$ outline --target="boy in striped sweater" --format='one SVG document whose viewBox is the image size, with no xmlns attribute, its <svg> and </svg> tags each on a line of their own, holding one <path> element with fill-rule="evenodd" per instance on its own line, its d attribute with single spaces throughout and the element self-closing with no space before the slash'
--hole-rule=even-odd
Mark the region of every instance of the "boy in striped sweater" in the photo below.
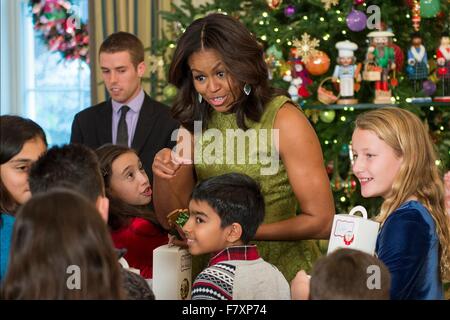
<svg viewBox="0 0 450 320">
<path fill-rule="evenodd" d="M 189 219 L 183 227 L 191 255 L 198 255 L 211 252 L 212 256 L 207 268 L 198 275 L 193 285 L 192 300 L 243 300 L 290 299 L 290 290 L 288 282 L 277 268 L 263 260 L 259 255 L 256 245 L 249 244 L 264 218 L 264 199 L 257 183 L 251 178 L 243 174 L 232 173 L 209 178 L 197 185 L 192 194 L 189 206 L 190 215 Z"/>
</svg>

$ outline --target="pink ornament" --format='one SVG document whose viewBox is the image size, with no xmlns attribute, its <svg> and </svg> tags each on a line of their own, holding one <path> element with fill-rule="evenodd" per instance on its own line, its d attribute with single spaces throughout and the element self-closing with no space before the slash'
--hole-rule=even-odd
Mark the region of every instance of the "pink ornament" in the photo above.
<svg viewBox="0 0 450 320">
<path fill-rule="evenodd" d="M 423 91 L 427 96 L 431 96 L 435 93 L 436 89 L 436 84 L 430 80 L 427 80 L 423 82 L 422 87 L 423 87 Z"/>
<path fill-rule="evenodd" d="M 296 11 L 295 5 L 294 7 L 293 5 L 289 5 L 285 7 L 284 12 L 284 13 L 286 17 L 290 17 L 294 15 Z"/>
<path fill-rule="evenodd" d="M 364 4 L 365 0 L 356 0 L 354 1 L 355 5 L 360 5 Z"/>
<path fill-rule="evenodd" d="M 367 18 L 364 12 L 358 10 L 352 9 L 352 10 L 349 14 L 346 19 L 347 25 L 348 26 L 350 30 L 357 32 L 361 31 L 365 29 L 366 25 Z"/>
</svg>

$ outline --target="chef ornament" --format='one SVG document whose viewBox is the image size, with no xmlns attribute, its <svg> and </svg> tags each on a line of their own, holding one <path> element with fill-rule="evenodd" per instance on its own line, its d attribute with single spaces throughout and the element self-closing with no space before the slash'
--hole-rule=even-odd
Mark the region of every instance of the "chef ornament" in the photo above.
<svg viewBox="0 0 450 320">
<path fill-rule="evenodd" d="M 338 55 L 337 64 L 334 70 L 332 78 L 333 82 L 339 82 L 340 94 L 340 99 L 336 102 L 339 104 L 354 104 L 358 103 L 358 100 L 354 98 L 355 84 L 355 80 L 360 83 L 361 77 L 358 66 L 355 64 L 356 60 L 354 54 L 358 47 L 356 44 L 350 41 L 346 40 L 347 41 L 341 41 L 336 43 L 336 47 L 338 50 Z"/>
</svg>

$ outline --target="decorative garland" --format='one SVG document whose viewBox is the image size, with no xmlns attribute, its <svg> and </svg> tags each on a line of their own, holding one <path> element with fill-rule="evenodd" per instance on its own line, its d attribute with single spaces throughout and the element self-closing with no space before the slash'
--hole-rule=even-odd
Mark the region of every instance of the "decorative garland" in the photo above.
<svg viewBox="0 0 450 320">
<path fill-rule="evenodd" d="M 80 59 L 89 64 L 89 38 L 87 25 L 80 20 L 70 0 L 30 0 L 29 3 L 32 13 L 34 29 L 40 32 L 42 40 L 48 46 L 49 50 L 59 52 L 65 60 L 73 60 Z"/>
</svg>

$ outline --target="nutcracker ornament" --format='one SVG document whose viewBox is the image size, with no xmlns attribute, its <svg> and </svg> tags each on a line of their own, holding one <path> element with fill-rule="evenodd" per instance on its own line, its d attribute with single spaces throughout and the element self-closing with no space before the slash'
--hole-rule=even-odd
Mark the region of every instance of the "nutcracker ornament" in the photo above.
<svg viewBox="0 0 450 320">
<path fill-rule="evenodd" d="M 359 82 L 361 81 L 361 77 L 358 66 L 355 64 L 356 60 L 354 56 L 354 52 L 359 47 L 354 43 L 347 40 L 345 41 L 337 42 L 336 47 L 338 50 L 338 55 L 337 64 L 334 70 L 332 78 L 333 82 L 339 82 L 340 98 L 337 102 L 337 104 L 354 104 L 358 103 L 358 100 L 354 98 L 354 85 L 355 81 Z"/>
<path fill-rule="evenodd" d="M 422 36 L 418 33 L 414 33 L 411 38 L 411 46 L 408 50 L 407 56 L 408 62 L 406 70 L 407 75 L 410 81 L 414 91 L 415 95 L 422 90 L 423 82 L 428 78 L 428 74 L 429 70 L 427 53 L 425 48 L 422 42 Z M 430 102 L 432 97 L 417 97 L 415 96 L 410 98 L 412 102 Z"/>
<path fill-rule="evenodd" d="M 435 97 L 434 100 L 438 102 L 450 102 L 450 37 L 448 33 L 446 33 L 441 36 L 440 45 L 438 49 L 436 54 L 437 60 L 437 75 L 440 81 L 440 85 L 442 92 L 442 96 Z"/>
<path fill-rule="evenodd" d="M 375 95 L 374 104 L 384 104 L 391 103 L 392 94 L 388 84 L 390 72 L 396 69 L 394 49 L 388 45 L 394 35 L 392 32 L 386 31 L 372 31 L 367 36 L 372 40 L 368 50 L 366 65 L 369 64 L 374 65 L 380 70 L 379 80 L 375 81 Z"/>
</svg>

